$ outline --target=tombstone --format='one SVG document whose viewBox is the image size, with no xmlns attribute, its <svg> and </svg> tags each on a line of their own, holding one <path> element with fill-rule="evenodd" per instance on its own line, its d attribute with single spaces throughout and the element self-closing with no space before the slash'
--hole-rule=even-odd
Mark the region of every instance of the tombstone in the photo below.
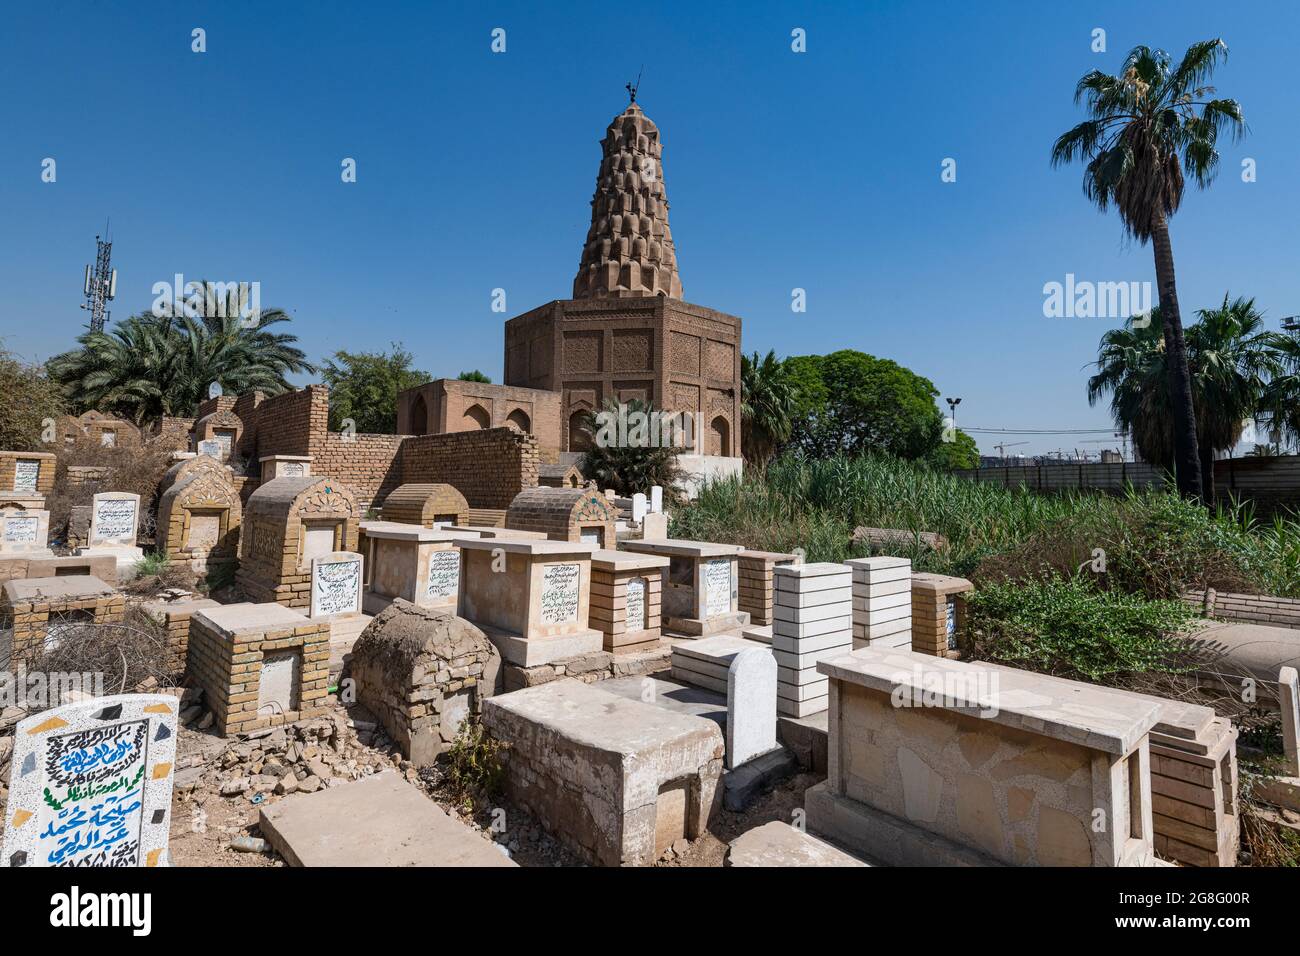
<svg viewBox="0 0 1300 956">
<path fill-rule="evenodd" d="M 738 610 L 738 577 L 736 572 L 737 556 L 744 548 L 736 545 L 663 538 L 622 541 L 624 550 L 669 557 L 670 563 L 663 595 L 663 615 L 667 629 L 691 636 L 702 636 L 735 631 L 750 624 L 749 613 Z"/>
<path fill-rule="evenodd" d="M 6 557 L 20 555 L 27 557 L 50 558 L 54 556 L 48 547 L 48 532 L 49 512 L 45 510 L 6 509 L 0 510 L 0 556 Z"/>
<path fill-rule="evenodd" d="M 461 556 L 454 544 L 455 537 L 477 537 L 461 529 L 428 528 L 413 524 L 393 521 L 361 521 L 360 526 L 360 551 L 365 557 L 365 583 L 364 606 L 367 613 L 376 615 L 398 597 L 418 606 L 457 612 Z"/>
<path fill-rule="evenodd" d="M 827 657 L 849 652 L 852 648 L 852 576 L 849 568 L 841 564 L 824 562 L 774 568 L 775 598 L 772 645 L 778 666 L 778 710 L 784 716 L 803 718 L 828 709 L 828 681 L 818 669 L 819 662 Z"/>
<path fill-rule="evenodd" d="M 669 563 L 669 558 L 625 551 L 601 550 L 592 555 L 592 582 L 589 623 L 604 634 L 604 649 L 618 655 L 648 650 L 657 646 L 661 635 L 661 612 L 662 582 Z"/>
<path fill-rule="evenodd" d="M 5 832 L 0 864 L 7 867 L 36 866 L 154 867 L 170 865 L 167 856 L 177 734 L 177 697 L 127 694 L 82 700 L 39 713 L 20 721 L 15 729 Z"/>
<path fill-rule="evenodd" d="M 662 513 L 663 507 L 663 490 L 661 486 L 656 485 L 651 487 L 650 496 L 650 511 L 657 514 Z"/>
<path fill-rule="evenodd" d="M 206 439 L 198 442 L 196 446 L 197 454 L 209 457 L 219 461 L 225 460 L 226 455 L 222 452 L 224 451 L 222 443 L 216 439 Z"/>
<path fill-rule="evenodd" d="M 86 546 L 77 550 L 77 556 L 87 555 L 112 554 L 117 560 L 119 581 L 133 576 L 137 565 L 143 558 L 143 552 L 136 544 L 139 518 L 140 498 L 138 494 L 123 492 L 105 492 L 94 495 L 91 508 L 90 527 Z"/>
<path fill-rule="evenodd" d="M 964 630 L 967 598 L 975 586 L 968 580 L 953 576 L 924 573 L 911 574 L 911 619 L 910 646 L 913 651 L 943 657 L 959 657 L 958 638 Z"/>
<path fill-rule="evenodd" d="M 37 659 L 46 651 L 54 649 L 68 628 L 86 624 L 122 624 L 125 608 L 125 596 L 98 578 L 80 573 L 48 577 L 31 577 L 7 581 L 0 588 L 0 618 L 7 619 L 10 631 L 8 647 L 0 646 L 0 658 L 7 652 L 15 663 Z"/>
<path fill-rule="evenodd" d="M 54 483 L 57 460 L 55 454 L 43 452 L 0 451 L 0 492 L 8 492 L 20 496 L 43 498 L 52 492 Z"/>
<path fill-rule="evenodd" d="M 633 495 L 632 502 L 632 518 L 633 522 L 640 524 L 643 520 L 647 512 L 647 501 L 646 496 L 639 492 Z"/>
<path fill-rule="evenodd" d="M 237 560 L 242 508 L 241 500 L 226 468 L 218 465 L 209 458 L 201 456 L 173 467 L 167 475 L 181 474 L 161 495 L 158 508 L 156 537 L 157 549 L 173 561 L 187 564 L 196 572 L 203 573 L 218 565 L 231 564 Z"/>
<path fill-rule="evenodd" d="M 1280 702 L 1284 743 L 1285 760 L 1284 777 L 1300 777 L 1300 747 L 1298 747 L 1298 733 L 1300 733 L 1300 675 L 1295 667 L 1285 666 L 1280 669 L 1279 678 Z"/>
<path fill-rule="evenodd" d="M 761 648 L 748 648 L 737 652 L 728 668 L 727 685 L 726 768 L 732 769 L 777 748 L 776 728 L 777 716 L 777 663 L 771 651 Z"/>
<path fill-rule="evenodd" d="M 363 559 L 360 554 L 348 552 L 333 552 L 312 558 L 310 618 L 332 617 L 360 613 L 362 609 L 362 585 Z"/>
<path fill-rule="evenodd" d="M 310 477 L 310 466 L 314 456 L 274 455 L 260 457 L 261 473 L 260 481 L 264 483 L 280 477 Z"/>
<path fill-rule="evenodd" d="M 545 533 L 550 540 L 580 542 L 594 545 L 598 548 L 614 547 L 617 509 L 591 488 L 561 488 L 533 487 L 521 492 L 513 499 L 507 512 L 505 523 L 507 530 L 519 530 Z"/>
</svg>

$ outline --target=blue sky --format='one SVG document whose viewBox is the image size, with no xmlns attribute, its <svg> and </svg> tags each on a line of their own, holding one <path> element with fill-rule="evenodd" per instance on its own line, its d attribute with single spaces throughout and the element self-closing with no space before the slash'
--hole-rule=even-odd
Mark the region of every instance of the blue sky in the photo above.
<svg viewBox="0 0 1300 956">
<path fill-rule="evenodd" d="M 1151 250 L 1125 242 L 1116 216 L 1100 214 L 1082 198 L 1079 169 L 1051 170 L 1047 157 L 1054 137 L 1082 118 L 1071 102 L 1075 81 L 1093 67 L 1115 73 L 1126 49 L 1143 42 L 1181 53 L 1192 40 L 1222 35 L 1232 50 L 1215 83 L 1243 103 L 1252 134 L 1241 144 L 1224 143 L 1220 178 L 1208 192 L 1190 191 L 1171 226 L 1184 313 L 1232 294 L 1254 295 L 1272 322 L 1300 311 L 1296 225 L 1300 220 L 1300 100 L 1293 72 L 1300 20 L 1295 3 L 1165 3 L 535 4 L 325 3 L 61 3 L 10 5 L 0 26 L 0 336 L 7 347 L 33 360 L 67 349 L 87 318 L 79 308 L 82 271 L 109 216 L 120 283 L 113 318 L 149 308 L 153 283 L 173 277 L 260 281 L 263 305 L 286 308 L 310 358 L 402 342 L 435 377 L 479 367 L 501 381 L 503 315 L 491 311 L 491 290 L 505 288 L 509 316 L 570 293 L 584 237 L 604 126 L 627 104 L 623 85 L 645 65 L 639 102 L 664 133 L 664 171 L 686 300 L 742 316 L 744 349 L 796 354 L 854 348 L 899 361 L 962 399 L 958 424 L 991 427 L 1109 428 L 1104 408 L 1088 408 L 1083 387 L 1099 336 L 1116 320 L 1044 318 L 1042 285 L 1053 280 L 1153 281 Z M 1014 451 L 1068 449 L 1078 438 L 1039 437 Z M 340 182 L 342 158 L 357 159 L 358 182 Z M 791 313 L 791 289 L 806 289 L 807 313 Z M 491 53 L 491 30 L 506 29 L 506 53 Z M 790 32 L 806 29 L 807 53 L 792 53 Z M 206 29 L 207 53 L 191 52 L 193 28 Z M 57 160 L 57 182 L 41 182 L 43 158 Z M 957 182 L 941 183 L 941 162 L 956 159 Z M 1257 182 L 1241 182 L 1241 160 L 1256 160 Z M 1090 51 L 1095 27 L 1105 28 L 1107 53 Z M 979 436 L 986 453 L 999 438 Z"/>
</svg>

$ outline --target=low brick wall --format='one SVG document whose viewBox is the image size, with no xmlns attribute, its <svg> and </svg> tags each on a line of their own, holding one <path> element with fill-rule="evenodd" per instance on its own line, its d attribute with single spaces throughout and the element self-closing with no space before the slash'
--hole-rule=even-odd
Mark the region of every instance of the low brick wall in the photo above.
<svg viewBox="0 0 1300 956">
<path fill-rule="evenodd" d="M 460 432 L 407 438 L 402 445 L 402 482 L 445 483 L 452 485 L 464 495 L 471 509 L 507 509 L 520 491 L 538 486 L 539 451 L 536 437 L 504 427 L 468 432 Z"/>
<path fill-rule="evenodd" d="M 1186 592 L 1183 596 L 1184 601 L 1195 606 L 1203 612 L 1205 616 L 1228 621 L 1236 621 L 1300 629 L 1300 599 L 1286 598 L 1277 596 L 1222 592 L 1209 588 L 1208 592 L 1199 590 Z"/>
</svg>

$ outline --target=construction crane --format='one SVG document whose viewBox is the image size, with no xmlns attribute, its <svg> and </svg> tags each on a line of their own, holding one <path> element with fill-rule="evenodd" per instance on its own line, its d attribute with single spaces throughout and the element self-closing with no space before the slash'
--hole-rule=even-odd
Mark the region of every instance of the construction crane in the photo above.
<svg viewBox="0 0 1300 956">
<path fill-rule="evenodd" d="M 1005 451 L 1006 448 L 1021 445 L 1028 444 L 1027 440 L 1022 442 L 1000 443 L 992 446 L 999 451 L 999 457 L 1005 462 L 1006 458 Z"/>
</svg>

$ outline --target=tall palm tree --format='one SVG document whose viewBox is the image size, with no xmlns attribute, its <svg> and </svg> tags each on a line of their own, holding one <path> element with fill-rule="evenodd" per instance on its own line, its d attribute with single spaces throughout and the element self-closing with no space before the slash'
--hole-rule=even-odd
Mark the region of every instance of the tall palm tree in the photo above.
<svg viewBox="0 0 1300 956">
<path fill-rule="evenodd" d="M 1281 369 L 1277 349 L 1279 336 L 1264 329 L 1264 320 L 1251 298 L 1230 300 L 1226 294 L 1221 307 L 1198 311 L 1199 321 L 1186 329 L 1186 344 L 1202 478 L 1201 494 L 1208 504 L 1214 501 L 1214 453 L 1232 448 L 1241 438 L 1244 425 L 1264 407 L 1270 381 Z M 1112 417 L 1118 426 L 1131 433 L 1135 447 L 1145 460 L 1160 467 L 1170 468 L 1176 458 L 1174 414 L 1168 388 L 1161 387 L 1168 377 L 1167 337 L 1162 309 L 1153 309 L 1148 323 L 1127 322 L 1125 327 L 1105 333 L 1098 348 L 1097 373 L 1088 380 L 1088 398 L 1091 405 L 1109 393 Z"/>
<path fill-rule="evenodd" d="M 1278 334 L 1275 339 L 1276 353 L 1279 367 L 1269 384 L 1262 403 L 1264 412 L 1271 421 L 1271 432 L 1270 441 L 1277 444 L 1287 441 L 1300 445 L 1300 334 Z"/>
<path fill-rule="evenodd" d="M 279 309 L 263 310 L 257 328 L 245 328 L 238 315 L 192 317 L 139 313 L 105 331 L 84 333 L 78 340 L 80 347 L 52 358 L 47 364 L 48 375 L 61 386 L 70 403 L 79 408 L 111 412 L 141 425 L 149 424 L 164 416 L 190 416 L 215 382 L 234 395 L 257 389 L 271 395 L 290 390 L 287 374 L 317 371 L 294 344 L 294 335 L 269 331 L 267 327 L 289 321 L 289 316 Z"/>
<path fill-rule="evenodd" d="M 770 351 L 760 360 L 758 352 L 754 352 L 752 357 L 742 354 L 741 376 L 742 392 L 742 451 L 746 460 L 760 468 L 765 466 L 780 445 L 789 439 L 792 431 L 795 405 L 795 389 L 774 351 Z"/>
<path fill-rule="evenodd" d="M 1090 117 L 1056 139 L 1051 158 L 1054 167 L 1077 160 L 1087 161 L 1083 179 L 1084 194 L 1103 211 L 1115 205 L 1128 236 L 1152 244 L 1167 359 L 1165 365 L 1173 419 L 1173 460 L 1179 492 L 1188 498 L 1201 494 L 1201 461 L 1185 340 L 1178 301 L 1168 220 L 1181 207 L 1186 173 L 1203 189 L 1211 183 L 1218 167 L 1217 137 L 1226 130 L 1237 140 L 1246 132 L 1241 107 L 1235 100 L 1212 98 L 1215 88 L 1205 84 L 1228 49 L 1218 38 L 1191 45 L 1176 68 L 1167 53 L 1140 45 L 1128 53 L 1119 77 L 1093 70 L 1082 77 L 1076 87 L 1075 103 L 1086 101 Z"/>
</svg>

